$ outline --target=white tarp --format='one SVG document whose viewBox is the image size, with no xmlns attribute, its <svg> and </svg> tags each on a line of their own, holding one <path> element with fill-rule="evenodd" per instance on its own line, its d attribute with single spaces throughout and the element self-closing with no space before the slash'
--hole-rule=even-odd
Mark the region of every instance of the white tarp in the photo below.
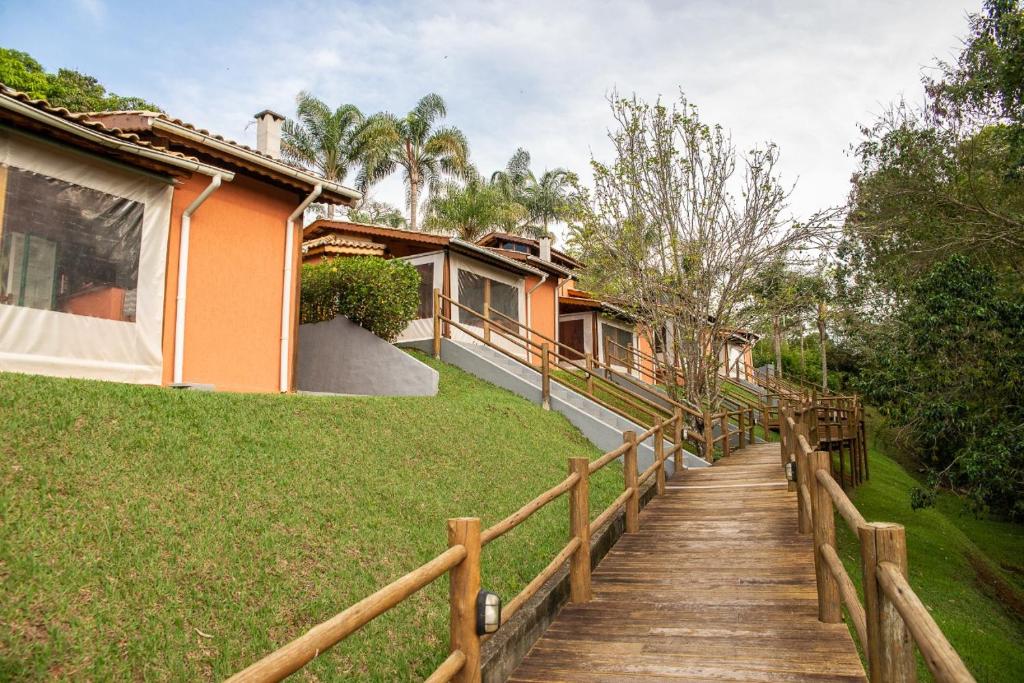
<svg viewBox="0 0 1024 683">
<path fill-rule="evenodd" d="M 115 292 L 120 319 L 97 317 L 95 298 L 86 304 L 80 296 L 77 313 L 64 312 L 75 307 L 58 303 L 58 288 L 66 285 L 68 276 L 60 272 L 50 248 L 39 248 L 30 253 L 22 244 L 24 236 L 60 228 L 44 224 L 29 211 L 17 213 L 0 199 L 0 243 L 4 234 L 8 237 L 9 272 L 16 272 L 15 255 L 24 253 L 24 270 L 32 269 L 37 282 L 26 285 L 27 278 L 23 278 L 19 297 L 8 294 L 6 303 L 0 302 L 0 370 L 140 383 L 161 384 L 162 374 L 162 330 L 167 242 L 173 186 L 155 177 L 88 155 L 0 128 L 0 164 L 5 178 L 25 171 L 124 200 L 136 212 L 141 208 L 141 230 L 136 219 L 126 240 L 131 244 L 106 248 L 132 251 L 127 275 L 94 276 L 96 280 L 120 278 L 131 283 L 106 286 L 107 292 Z M 75 228 L 81 233 L 95 217 L 82 208 L 82 226 Z M 75 248 L 73 243 L 61 245 L 53 239 L 39 238 L 36 243 L 56 243 L 67 252 Z M 48 268 L 54 272 L 49 285 L 38 274 Z M 116 271 L 116 265 L 107 267 L 112 274 Z M 133 269 L 137 252 L 137 274 Z M 102 302 L 109 306 L 109 295 Z M 48 294 L 54 303 L 45 302 Z"/>
</svg>

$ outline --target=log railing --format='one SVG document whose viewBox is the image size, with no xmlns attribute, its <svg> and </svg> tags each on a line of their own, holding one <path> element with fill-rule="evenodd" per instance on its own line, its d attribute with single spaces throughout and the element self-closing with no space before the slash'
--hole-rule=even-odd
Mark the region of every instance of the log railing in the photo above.
<svg viewBox="0 0 1024 683">
<path fill-rule="evenodd" d="M 812 447 L 814 429 L 820 430 L 819 413 L 834 410 L 836 402 L 826 402 L 824 409 L 813 402 L 785 404 L 781 410 L 780 431 L 783 463 L 795 472 L 799 534 L 813 534 L 819 621 L 827 623 L 841 623 L 843 605 L 867 659 L 871 682 L 915 681 L 917 668 L 914 646 L 921 652 L 926 666 L 939 683 L 975 681 L 909 583 L 905 531 L 901 524 L 870 523 L 865 520 L 833 475 L 832 454 Z M 835 527 L 835 511 L 859 540 L 864 600 L 862 604 L 855 587 L 838 554 Z"/>
<path fill-rule="evenodd" d="M 500 625 L 504 625 L 568 562 L 571 603 L 585 603 L 591 600 L 591 537 L 622 510 L 626 534 L 640 531 L 640 496 L 645 484 L 653 478 L 655 495 L 663 495 L 666 489 L 666 462 L 672 457 L 677 472 L 683 469 L 682 411 L 673 414 L 639 435 L 632 431 L 623 432 L 623 444 L 593 461 L 583 458 L 568 458 L 568 476 L 509 515 L 482 531 L 479 518 L 459 518 L 447 520 L 448 550 L 319 625 L 228 679 L 233 683 L 281 681 L 447 572 L 449 579 L 449 655 L 426 680 L 430 682 L 452 681 L 474 683 L 481 681 L 480 647 L 489 636 L 478 634 L 477 601 L 481 588 L 481 562 L 484 548 L 531 518 L 535 513 L 565 495 L 569 497 L 569 540 L 528 584 L 502 607 Z M 623 493 L 591 520 L 589 493 L 590 477 L 620 457 L 623 461 Z M 637 446 L 652 438 L 656 458 L 644 472 L 637 472 Z M 666 447 L 669 434 L 675 434 L 675 443 Z"/>
</svg>

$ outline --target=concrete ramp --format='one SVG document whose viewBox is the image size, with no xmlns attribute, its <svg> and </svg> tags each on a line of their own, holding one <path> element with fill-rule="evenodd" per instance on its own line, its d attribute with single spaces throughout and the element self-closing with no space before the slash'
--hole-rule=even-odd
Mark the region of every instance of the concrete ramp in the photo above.
<svg viewBox="0 0 1024 683">
<path fill-rule="evenodd" d="M 377 396 L 435 396 L 438 390 L 438 372 L 409 354 L 342 316 L 329 321 L 300 325 L 298 338 L 298 360 L 296 370 L 296 386 L 301 392 Z"/>
</svg>

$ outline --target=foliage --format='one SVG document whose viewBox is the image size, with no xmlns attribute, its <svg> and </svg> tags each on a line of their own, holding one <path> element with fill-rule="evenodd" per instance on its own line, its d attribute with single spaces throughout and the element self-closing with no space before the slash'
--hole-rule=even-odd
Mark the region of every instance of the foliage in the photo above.
<svg viewBox="0 0 1024 683">
<path fill-rule="evenodd" d="M 967 489 L 978 507 L 985 507 L 1012 518 L 1024 520 L 1024 345 L 1024 294 L 1000 290 L 990 267 L 973 264 L 964 256 L 954 256 L 936 266 L 913 285 L 907 301 L 888 326 L 879 329 L 870 345 L 874 350 L 858 381 L 868 398 L 902 429 L 903 441 L 917 453 L 936 481 Z"/>
<path fill-rule="evenodd" d="M 478 515 L 486 528 L 564 478 L 567 455 L 595 458 L 600 454 L 563 417 L 433 359 L 417 355 L 440 373 L 437 397 L 330 397 L 181 392 L 161 388 L 0 373 L 0 433 L 4 434 L 0 500 L 0 554 L 4 599 L 0 601 L 0 679 L 7 681 L 60 679 L 185 681 L 222 680 L 446 550 L 445 519 Z M 448 654 L 448 581 L 443 577 L 313 661 L 298 680 L 423 681 Z M 568 513 L 565 495 L 486 549 L 483 582 L 508 601 L 563 548 Z M 591 510 L 604 509 L 622 490 L 622 470 L 614 463 L 590 479 Z"/>
<path fill-rule="evenodd" d="M 468 241 L 475 241 L 491 230 L 502 228 L 510 231 L 519 232 L 514 226 L 522 224 L 527 215 L 523 205 L 508 201 L 498 188 L 473 170 L 464 183 L 452 181 L 440 184 L 432 192 L 429 200 L 424 228 L 429 231 L 451 234 Z"/>
<path fill-rule="evenodd" d="M 282 125 L 281 153 L 285 160 L 302 166 L 332 182 L 343 182 L 348 174 L 351 167 L 365 163 L 366 150 L 364 136 L 367 121 L 361 111 L 353 104 L 343 104 L 332 111 L 324 102 L 304 90 L 296 96 L 297 119 L 286 119 Z M 331 204 L 326 212 L 333 220 L 335 207 Z"/>
<path fill-rule="evenodd" d="M 893 459 L 902 455 L 887 438 L 877 419 L 868 419 L 870 478 L 849 493 L 855 505 L 868 521 L 889 522 L 905 525 L 906 533 L 910 584 L 977 680 L 995 683 L 1014 683 L 1024 668 L 1024 622 L 1011 606 L 1024 604 L 1024 527 L 971 514 L 959 497 L 947 491 L 937 492 L 932 508 L 912 510 L 907 501 L 918 482 Z M 851 579 L 860 587 L 862 577 L 859 540 L 846 524 L 836 522 L 837 550 Z M 933 680 L 919 655 L 918 673 L 921 681 Z"/>
<path fill-rule="evenodd" d="M 303 265 L 300 316 L 303 323 L 327 321 L 341 315 L 388 341 L 394 341 L 416 315 L 419 302 L 420 277 L 413 266 L 400 259 L 385 260 L 378 257 L 353 257 Z"/>
<path fill-rule="evenodd" d="M 616 127 L 608 134 L 616 155 L 610 164 L 594 160 L 595 188 L 571 226 L 571 245 L 576 255 L 589 265 L 581 284 L 601 297 L 616 302 L 650 330 L 671 329 L 672 353 L 684 361 L 687 398 L 696 404 L 718 402 L 718 367 L 724 328 L 744 326 L 751 321 L 744 318 L 751 285 L 759 272 L 819 234 L 826 224 L 826 212 L 801 223 L 790 220 L 786 214 L 789 192 L 782 186 L 776 167 L 780 153 L 773 144 L 739 155 L 723 128 L 705 123 L 684 96 L 672 106 L 613 96 L 610 103 Z"/>
<path fill-rule="evenodd" d="M 371 201 L 364 203 L 358 208 L 350 210 L 347 217 L 352 222 L 376 225 L 381 225 L 394 228 L 403 228 L 407 225 L 407 221 L 399 209 L 385 202 Z"/>
<path fill-rule="evenodd" d="M 1024 8 L 1019 0 L 986 0 L 982 11 L 969 16 L 971 33 L 954 64 L 939 64 L 939 78 L 925 81 L 928 105 L 916 110 L 900 103 L 864 129 L 844 240 L 838 250 L 840 279 L 852 305 L 838 324 L 843 356 L 861 367 L 864 386 L 901 431 L 932 476 L 931 485 L 950 485 L 970 491 L 975 504 L 1021 519 L 1022 477 L 1020 356 L 1020 308 L 1024 295 L 1024 127 L 1021 103 L 1024 90 Z M 917 495 L 919 503 L 928 503 L 927 491 Z"/>
<path fill-rule="evenodd" d="M 500 227 L 506 232 L 533 234 L 541 236 L 548 236 L 550 222 L 564 221 L 574 214 L 573 189 L 578 183 L 577 175 L 563 168 L 547 169 L 538 179 L 530 168 L 530 154 L 524 148 L 518 148 L 504 169 L 492 174 L 491 183 L 496 186 L 506 201 L 522 207 L 520 220 L 508 221 Z"/>
<path fill-rule="evenodd" d="M 95 78 L 74 70 L 62 68 L 55 73 L 47 73 L 42 65 L 27 53 L 7 48 L 0 48 L 0 82 L 16 90 L 24 92 L 35 98 L 45 99 L 54 107 L 63 107 L 75 112 L 125 110 L 140 110 L 161 111 L 158 107 L 140 98 L 119 96 L 109 91 Z"/>
<path fill-rule="evenodd" d="M 402 168 L 407 191 L 407 204 L 410 210 L 409 227 L 414 230 L 420 228 L 418 215 L 421 190 L 437 186 L 443 180 L 465 173 L 468 167 L 469 145 L 463 133 L 457 128 L 435 126 L 447 114 L 445 102 L 439 95 L 431 93 L 421 98 L 412 111 L 401 118 L 385 111 L 368 118 L 365 134 L 365 163 L 359 177 L 360 187 L 367 187 Z"/>
</svg>

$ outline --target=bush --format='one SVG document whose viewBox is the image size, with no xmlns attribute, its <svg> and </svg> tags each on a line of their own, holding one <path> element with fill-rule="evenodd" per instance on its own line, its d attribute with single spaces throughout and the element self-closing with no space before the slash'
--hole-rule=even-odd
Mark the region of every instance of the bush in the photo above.
<svg viewBox="0 0 1024 683">
<path fill-rule="evenodd" d="M 890 325 L 880 327 L 866 346 L 873 350 L 857 380 L 858 386 L 900 432 L 904 443 L 915 454 L 934 482 L 952 487 L 968 494 L 978 510 L 988 510 L 1017 521 L 1024 521 L 1024 449 L 1022 445 L 1024 411 L 1024 293 L 1000 286 L 995 273 L 988 267 L 974 263 L 962 256 L 954 256 L 936 265 L 913 285 L 908 299 Z"/>
<path fill-rule="evenodd" d="M 354 257 L 303 265 L 302 273 L 300 320 L 303 324 L 330 320 L 341 315 L 388 341 L 394 341 L 416 315 L 418 309 L 420 277 L 415 268 L 406 262 L 398 259 L 387 260 L 377 257 Z"/>
</svg>

